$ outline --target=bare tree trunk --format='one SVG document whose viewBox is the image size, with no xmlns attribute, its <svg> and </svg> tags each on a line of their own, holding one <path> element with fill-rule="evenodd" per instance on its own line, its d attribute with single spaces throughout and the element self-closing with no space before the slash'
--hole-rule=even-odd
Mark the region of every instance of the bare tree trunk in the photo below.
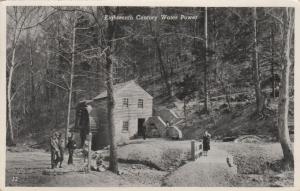
<svg viewBox="0 0 300 191">
<path fill-rule="evenodd" d="M 31 108 L 32 106 L 34 110 L 35 102 L 35 92 L 34 79 L 33 64 L 32 51 L 32 47 L 30 42 L 30 51 L 29 49 L 30 53 L 30 77 L 31 93 Z"/>
<path fill-rule="evenodd" d="M 275 80 L 274 65 L 275 65 L 274 60 L 274 55 L 275 57 L 274 52 L 275 54 L 274 48 L 275 44 L 274 46 L 274 26 L 272 26 L 271 29 L 271 37 L 270 42 L 271 58 L 271 71 L 272 81 L 271 79 L 272 87 L 272 97 L 275 98 L 276 96 L 276 91 L 275 93 L 276 85 Z"/>
<path fill-rule="evenodd" d="M 221 80 L 222 88 L 225 95 L 226 103 L 227 101 L 229 111 L 231 111 L 232 110 L 230 100 L 230 93 L 228 93 L 227 87 L 224 82 L 225 81 Z"/>
<path fill-rule="evenodd" d="M 281 73 L 281 83 L 279 91 L 278 115 L 278 126 L 279 138 L 283 152 L 284 158 L 284 163 L 286 168 L 294 168 L 294 156 L 292 147 L 289 135 L 288 124 L 288 120 L 289 98 L 289 78 L 291 62 L 290 55 L 290 51 L 292 43 L 293 29 L 294 23 L 293 8 L 286 8 L 286 19 L 284 29 L 284 42 L 285 40 L 284 55 L 285 60 Z"/>
<path fill-rule="evenodd" d="M 13 127 L 12 116 L 12 80 L 15 64 L 15 57 L 16 47 L 16 43 L 14 43 L 14 47 L 13 49 L 12 56 L 11 65 L 9 73 L 9 77 L 7 91 L 7 99 L 8 105 L 7 103 L 8 109 L 8 134 L 7 145 L 12 146 L 16 145 L 15 144 L 14 135 Z"/>
<path fill-rule="evenodd" d="M 208 76 L 207 65 L 208 57 L 207 52 L 208 54 L 208 34 L 207 11 L 207 7 L 205 7 L 205 20 L 204 24 L 205 34 L 205 41 L 204 58 L 204 90 L 204 111 L 208 113 L 209 109 L 208 108 L 208 78 L 207 80 Z"/>
<path fill-rule="evenodd" d="M 26 8 L 11 7 L 13 10 L 15 18 L 13 18 L 14 26 L 13 38 L 12 45 L 12 54 L 11 65 L 9 70 L 9 74 L 7 88 L 7 102 L 8 122 L 8 129 L 7 144 L 10 145 L 16 145 L 15 143 L 14 130 L 12 116 L 12 102 L 17 92 L 12 93 L 12 83 L 13 75 L 14 71 L 19 65 L 16 64 L 15 60 L 16 50 L 22 31 L 25 29 L 24 26 L 29 17 L 30 13 L 31 15 L 35 9 L 35 8 L 30 9 Z"/>
<path fill-rule="evenodd" d="M 171 86 L 169 82 L 169 76 L 167 71 L 166 70 L 164 62 L 163 62 L 161 50 L 158 39 L 157 38 L 156 36 L 154 39 L 158 55 L 159 62 L 160 66 L 161 73 L 164 80 L 167 91 L 169 97 L 172 97 L 172 91 Z"/>
<path fill-rule="evenodd" d="M 262 112 L 264 104 L 263 101 L 261 91 L 261 87 L 259 66 L 258 53 L 257 34 L 257 11 L 255 6 L 253 9 L 253 17 L 254 35 L 254 59 L 253 63 L 254 77 L 255 90 L 256 100 L 256 111 L 259 115 Z"/>
<path fill-rule="evenodd" d="M 230 96 L 231 98 L 231 90 L 230 88 L 228 93 L 227 84 L 225 84 L 224 73 L 224 64 L 222 63 L 220 67 L 221 68 L 220 71 L 220 78 L 221 86 L 225 95 L 226 103 L 227 101 L 229 111 L 231 111 L 232 110 L 231 105 Z"/>
<path fill-rule="evenodd" d="M 36 128 L 32 126 L 35 124 L 33 123 L 34 119 L 35 111 L 35 90 L 34 81 L 33 66 L 32 49 L 31 42 L 29 43 L 30 45 L 30 56 L 29 54 L 30 58 L 30 84 L 31 88 L 30 95 L 31 93 L 30 108 L 31 108 L 30 111 L 30 120 L 29 125 L 30 123 L 31 128 Z"/>
<path fill-rule="evenodd" d="M 68 137 L 68 133 L 70 126 L 70 116 L 71 112 L 72 98 L 73 84 L 74 72 L 75 58 L 75 54 L 76 32 L 76 13 L 75 11 L 75 16 L 73 25 L 73 29 L 72 46 L 72 56 L 71 65 L 70 78 L 70 82 L 68 96 L 68 103 L 67 120 L 67 125 L 65 131 L 65 144 L 67 144 Z"/>
<path fill-rule="evenodd" d="M 108 48 L 105 55 L 106 61 L 106 70 L 107 76 L 106 80 L 107 86 L 107 109 L 108 115 L 107 113 L 109 131 L 110 151 L 110 155 L 109 168 L 112 172 L 117 173 L 118 173 L 117 144 L 115 134 L 114 113 L 115 102 L 114 98 L 113 83 L 113 64 L 111 58 L 111 51 L 113 47 L 113 44 L 112 39 L 114 38 L 115 30 L 115 25 L 116 25 L 115 21 L 106 21 L 108 22 L 107 33 L 107 44 Z M 106 7 L 105 6 L 105 10 L 107 14 L 110 14 L 110 8 Z M 115 11 L 118 12 L 118 10 Z"/>
<path fill-rule="evenodd" d="M 117 173 L 118 173 L 117 153 L 117 147 L 115 135 L 114 115 L 114 110 L 115 104 L 113 88 L 113 71 L 112 62 L 108 55 L 106 58 L 106 69 L 108 73 L 107 78 L 107 92 L 108 98 L 107 102 L 108 114 L 108 125 L 110 128 L 109 127 L 110 147 L 110 159 L 109 168 L 112 172 Z"/>
</svg>

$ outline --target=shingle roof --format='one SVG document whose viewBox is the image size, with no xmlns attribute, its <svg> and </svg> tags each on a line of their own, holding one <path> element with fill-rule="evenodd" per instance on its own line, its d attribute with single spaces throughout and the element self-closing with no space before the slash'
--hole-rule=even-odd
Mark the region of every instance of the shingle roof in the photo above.
<svg viewBox="0 0 300 191">
<path fill-rule="evenodd" d="M 121 90 L 128 85 L 133 83 L 134 84 L 138 86 L 140 86 L 133 80 L 131 80 L 123 83 L 119 83 L 113 86 L 113 90 L 116 94 L 116 92 Z M 107 92 L 106 90 L 104 91 L 97 96 L 92 99 L 95 100 L 102 99 L 107 97 Z"/>
</svg>

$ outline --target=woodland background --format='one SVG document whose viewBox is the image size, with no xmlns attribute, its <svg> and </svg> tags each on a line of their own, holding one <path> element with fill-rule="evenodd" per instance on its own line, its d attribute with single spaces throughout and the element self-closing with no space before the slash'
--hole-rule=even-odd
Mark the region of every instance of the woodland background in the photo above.
<svg viewBox="0 0 300 191">
<path fill-rule="evenodd" d="M 284 67 L 288 56 L 291 62 L 287 95 L 290 99 L 289 118 L 293 122 L 294 68 L 294 39 L 292 22 L 294 18 L 292 9 L 267 7 L 261 8 L 225 8 L 211 7 L 207 8 L 139 7 L 7 7 L 7 60 L 6 64 L 7 88 L 7 143 L 38 141 L 43 142 L 51 129 L 62 129 L 74 122 L 75 105 L 81 100 L 93 98 L 106 88 L 107 74 L 112 74 L 113 84 L 133 79 L 154 97 L 155 107 L 164 106 L 173 108 L 175 103 L 183 104 L 183 116 L 187 122 L 183 125 L 184 138 L 194 138 L 202 133 L 203 129 L 209 127 L 216 138 L 247 134 L 265 135 L 278 138 L 277 122 L 279 89 L 283 74 Z M 198 20 L 118 21 L 104 21 L 104 14 L 113 15 L 181 15 L 198 15 Z M 112 68 L 106 67 L 110 61 Z M 239 122 L 232 124 L 235 118 Z"/>
</svg>

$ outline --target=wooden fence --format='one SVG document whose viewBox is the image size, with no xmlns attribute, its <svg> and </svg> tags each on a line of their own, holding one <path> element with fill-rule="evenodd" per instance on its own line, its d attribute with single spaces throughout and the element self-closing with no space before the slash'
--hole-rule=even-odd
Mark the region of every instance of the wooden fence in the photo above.
<svg viewBox="0 0 300 191">
<path fill-rule="evenodd" d="M 202 142 L 194 141 L 195 140 L 191 141 L 191 160 L 193 160 L 193 161 L 200 157 L 201 156 L 203 151 L 203 147 Z"/>
</svg>

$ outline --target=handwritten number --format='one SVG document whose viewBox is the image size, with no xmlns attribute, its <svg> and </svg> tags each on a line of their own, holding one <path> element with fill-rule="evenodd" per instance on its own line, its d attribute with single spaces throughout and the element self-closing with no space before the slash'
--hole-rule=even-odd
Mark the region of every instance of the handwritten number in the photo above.
<svg viewBox="0 0 300 191">
<path fill-rule="evenodd" d="M 13 176 L 12 178 L 12 182 L 18 182 L 19 177 Z"/>
</svg>

